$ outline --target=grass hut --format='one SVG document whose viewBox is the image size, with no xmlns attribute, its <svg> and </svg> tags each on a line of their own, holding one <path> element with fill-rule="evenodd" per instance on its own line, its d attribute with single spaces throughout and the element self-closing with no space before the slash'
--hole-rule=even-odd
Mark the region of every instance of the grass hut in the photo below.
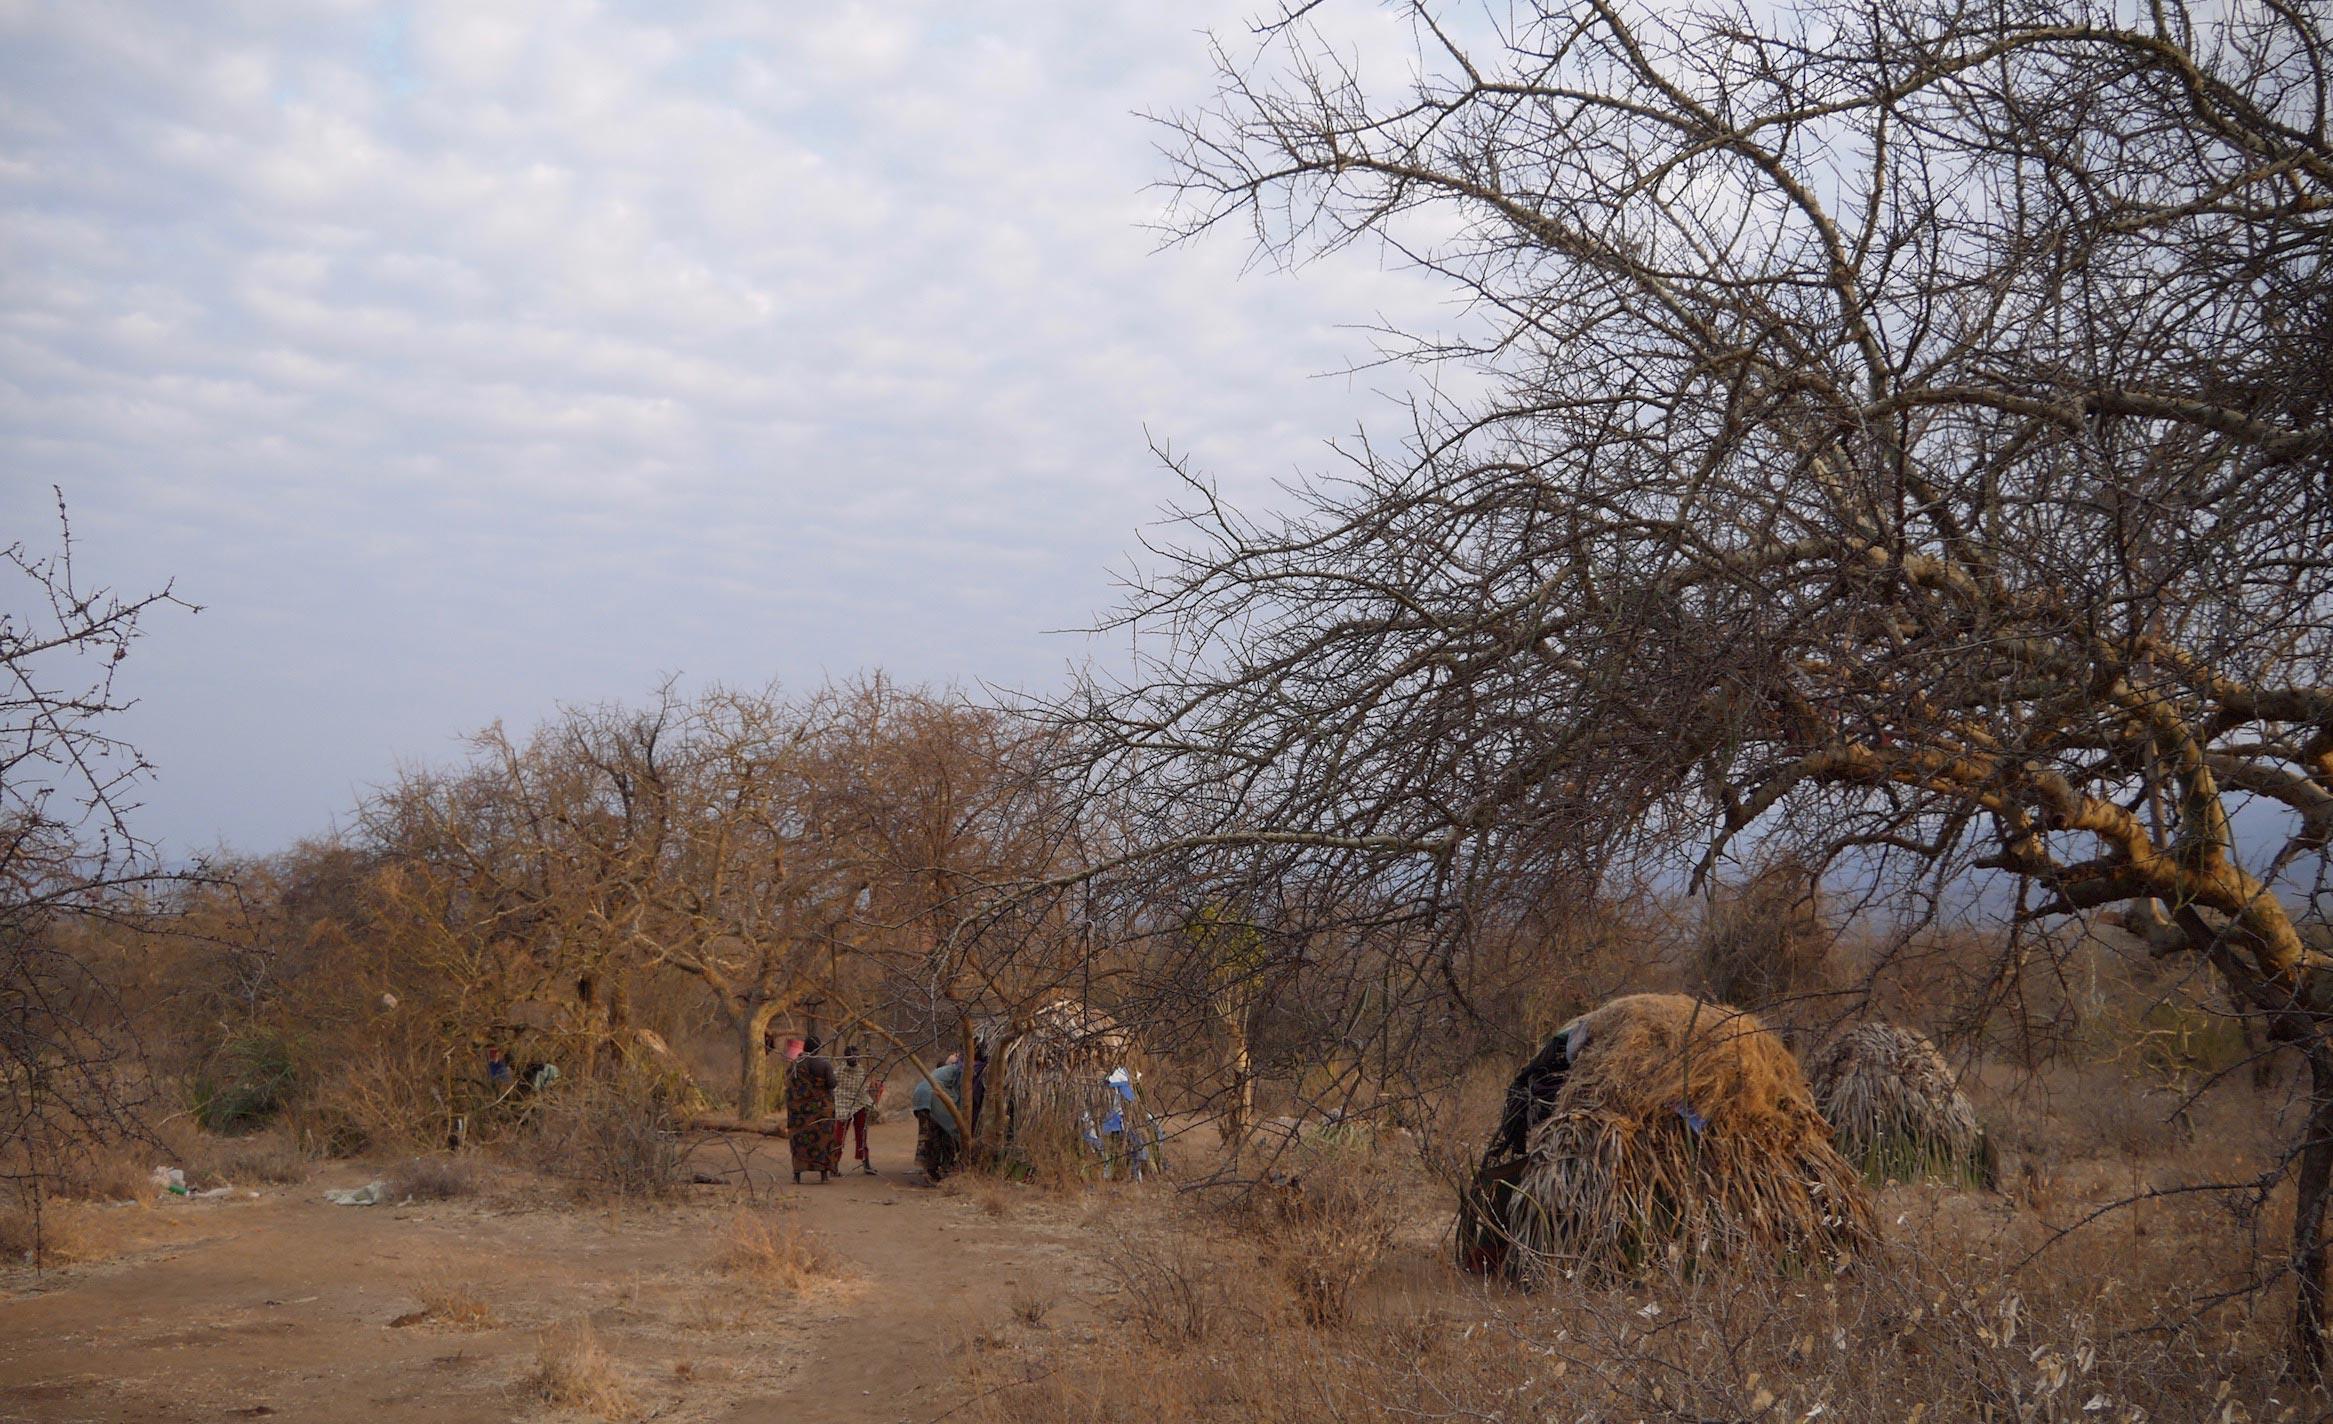
<svg viewBox="0 0 2333 1424">
<path fill-rule="evenodd" d="M 975 1043 L 988 1062 L 980 1135 L 1001 1147 L 1005 1160 L 1046 1171 L 1114 1150 L 1102 1133 L 1114 1114 L 1129 1128 L 1140 1128 L 1145 1108 L 1137 1085 L 1137 1101 L 1129 1103 L 1109 1080 L 1113 1073 L 1123 1068 L 1131 1082 L 1140 1071 L 1139 1048 L 1131 1032 L 1108 1014 L 1066 994 L 1052 998 L 1025 1015 L 992 1017 L 975 1026 Z"/>
<path fill-rule="evenodd" d="M 1818 1106 L 1835 1130 L 1838 1147 L 1873 1182 L 1938 1178 L 1991 1188 L 1997 1183 L 1997 1164 L 1993 1146 L 1945 1059 L 1928 1038 L 1911 1029 L 1880 1023 L 1865 1023 L 1845 1031 L 1812 1056 L 1808 1070 Z"/>
<path fill-rule="evenodd" d="M 1661 1260 L 1818 1264 L 1850 1257 L 1874 1238 L 1873 1214 L 1858 1172 L 1839 1154 L 1796 1061 L 1779 1037 L 1747 1012 L 1678 995 L 1637 995 L 1617 999 L 1567 1024 L 1509 1089 L 1509 1119 L 1485 1160 L 1461 1220 L 1461 1245 L 1471 1269 L 1503 1271 L 1527 1282 L 1560 1276 L 1628 1274 Z"/>
</svg>

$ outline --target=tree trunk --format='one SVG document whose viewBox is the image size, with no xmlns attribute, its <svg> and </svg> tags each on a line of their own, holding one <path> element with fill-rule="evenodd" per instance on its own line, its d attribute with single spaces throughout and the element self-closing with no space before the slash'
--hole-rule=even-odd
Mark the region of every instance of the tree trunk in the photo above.
<svg viewBox="0 0 2333 1424">
<path fill-rule="evenodd" d="M 2296 1368 L 2312 1380 L 2324 1378 L 2327 1352 L 2328 1254 L 2324 1229 L 2333 1170 L 2333 1044 L 2318 1036 L 2309 1046 L 2310 1109 L 2301 1150 L 2294 1219 L 2293 1262 L 2298 1285 L 2295 1307 L 2293 1357 Z"/>
<path fill-rule="evenodd" d="M 974 1024 L 966 1017 L 962 1022 L 961 1070 L 958 1079 L 960 1139 L 965 1160 L 970 1161 L 980 1127 L 977 1110 L 986 1097 L 985 1069 L 980 1066 Z"/>
<path fill-rule="evenodd" d="M 764 1034 L 781 1006 L 773 1000 L 748 1005 L 732 1019 L 738 1033 L 739 1069 L 737 1111 L 740 1120 L 751 1122 L 765 1113 L 768 1103 Z"/>
<path fill-rule="evenodd" d="M 1230 1042 L 1227 1068 L 1231 1079 L 1229 1097 L 1223 1115 L 1222 1136 L 1227 1152 L 1235 1155 L 1242 1150 L 1254 1119 L 1254 1088 L 1249 1027 L 1251 1006 L 1244 995 L 1233 995 L 1233 1004 L 1220 1015 Z"/>
</svg>

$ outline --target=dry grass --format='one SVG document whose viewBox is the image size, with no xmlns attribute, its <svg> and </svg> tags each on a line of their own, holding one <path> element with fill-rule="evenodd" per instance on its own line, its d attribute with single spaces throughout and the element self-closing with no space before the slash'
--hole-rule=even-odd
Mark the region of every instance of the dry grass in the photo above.
<svg viewBox="0 0 2333 1424">
<path fill-rule="evenodd" d="M 840 1261 L 814 1236 L 792 1220 L 775 1212 L 741 1211 L 731 1219 L 714 1263 L 720 1274 L 747 1282 L 772 1293 L 797 1293 L 821 1281 L 837 1278 L 844 1272 Z"/>
<path fill-rule="evenodd" d="M 684 1150 L 671 1106 L 653 1081 L 638 1074 L 623 1074 L 611 1079 L 562 1082 L 540 1112 L 533 1153 L 544 1172 L 569 1180 L 581 1196 L 625 1200 L 657 1200 L 669 1195 L 679 1187 Z"/>
<path fill-rule="evenodd" d="M 1101 1305 L 1116 1321 L 1104 1351 L 1071 1332 L 1010 1332 L 1008 1346 L 964 1355 L 959 1417 L 1004 1424 L 1191 1419 L 1291 1424 L 1318 1419 L 1463 1418 L 1564 1421 L 1725 1420 L 1751 1424 L 1844 1420 L 2017 1420 L 2045 1424 L 2194 1420 L 2302 1421 L 2333 1417 L 2333 1399 L 2285 1376 L 2290 1282 L 2247 1295 L 2246 1282 L 2276 1276 L 2290 1211 L 2289 1184 L 2267 1199 L 2182 1192 L 2193 1181 L 2253 1179 L 2280 1157 L 2285 1106 L 2236 1075 L 2193 1107 L 2194 1146 L 2138 1160 L 2101 1115 L 2118 1103 L 2147 1104 L 2139 1071 L 2050 1065 L 2036 1075 L 1995 1065 L 1968 1085 L 2016 1165 L 2041 1164 L 2050 1186 L 2040 1209 L 1945 1182 L 1890 1187 L 1873 1202 L 1886 1239 L 1859 1249 L 1855 1271 L 1771 1270 L 1767 1259 L 1656 1253 L 1631 1272 L 1590 1273 L 1560 1289 L 1520 1293 L 1448 1271 L 1414 1204 L 1381 1263 L 1347 1292 L 1341 1321 L 1306 1313 L 1303 1283 L 1285 1274 L 1274 1234 L 1321 1207 L 1259 1194 L 1234 1233 L 1219 1214 L 1177 1219 L 1167 1198 L 1119 1197 L 1088 1227 L 1111 1242 L 1097 1253 L 1116 1288 Z M 2175 1194 L 2116 1211 L 2052 1244 L 2052 1236 L 2110 1202 L 2151 1187 Z M 1479 1133 L 1498 1107 L 1488 1089 L 1452 1110 Z M 1412 1195 L 1427 1185 L 1406 1163 L 1381 1157 L 1375 1164 Z M 1301 1193 L 1313 1191 L 1311 1170 L 1289 1162 Z"/>
<path fill-rule="evenodd" d="M 524 1383 L 525 1392 L 555 1407 L 588 1413 L 604 1419 L 618 1419 L 636 1411 L 636 1397 L 587 1322 L 579 1321 L 545 1332 L 539 1344 L 535 1367 Z"/>
<path fill-rule="evenodd" d="M 1304 1149 L 1288 1158 L 1292 1168 L 1244 1200 L 1239 1218 L 1266 1244 L 1268 1255 L 1301 1320 L 1315 1327 L 1339 1327 L 1349 1322 L 1355 1292 L 1374 1272 L 1399 1235 L 1405 1218 L 1402 1194 L 1388 1161 L 1365 1147 L 1324 1147 Z"/>
<path fill-rule="evenodd" d="M 17 1200 L 0 1207 L 0 1264 L 33 1264 L 37 1248 L 40 1266 L 49 1267 L 96 1259 L 109 1253 L 105 1220 L 83 1203 L 51 1198 L 37 1212 L 29 1201 Z"/>
<path fill-rule="evenodd" d="M 1671 1258 L 1822 1268 L 1863 1251 L 1875 1238 L 1874 1220 L 1859 1174 L 1838 1154 L 1792 1054 L 1754 1015 L 1673 995 L 1634 995 L 1594 1010 L 1571 1025 L 1571 1067 L 1548 1114 L 1531 1132 L 1525 1168 L 1504 1225 L 1516 1248 L 1505 1256 L 1507 1269 L 1523 1279 L 1639 1272 Z"/>
<path fill-rule="evenodd" d="M 1013 1205 L 1015 1184 L 985 1172 L 973 1171 L 959 1171 L 942 1180 L 938 1189 L 942 1196 L 965 1201 L 991 1217 L 1002 1218 L 1008 1215 Z"/>
<path fill-rule="evenodd" d="M 1016 1285 L 1009 1301 L 1009 1308 L 1014 1318 L 1032 1329 L 1042 1328 L 1056 1301 L 1052 1295 L 1037 1291 L 1025 1285 Z"/>
<path fill-rule="evenodd" d="M 387 1177 L 392 1197 L 401 1200 L 432 1201 L 462 1198 L 477 1193 L 480 1175 L 476 1164 L 471 1158 L 440 1154 L 411 1158 L 392 1170 Z"/>
<path fill-rule="evenodd" d="M 151 1177 L 157 1150 L 148 1144 L 127 1144 L 116 1146 L 94 1146 L 64 1155 L 46 1184 L 49 1197 L 90 1202 L 122 1202 L 151 1201 L 157 1192 Z"/>
<path fill-rule="evenodd" d="M 1825 986 L 1833 976 L 1832 953 L 1835 937 L 1825 920 L 1819 883 L 1810 865 L 1786 856 L 1765 865 L 1740 884 L 1723 889 L 1711 898 L 1697 946 L 1703 992 L 1722 1002 L 1762 1008 Z"/>
<path fill-rule="evenodd" d="M 1865 1023 L 1846 1030 L 1811 1057 L 1808 1074 L 1818 1106 L 1834 1129 L 1840 1149 L 1874 1182 L 1932 1177 L 1990 1187 L 1998 1180 L 1993 1150 L 1975 1110 L 1940 1053 L 1927 1038 L 1913 1030 L 1881 1023 Z"/>
<path fill-rule="evenodd" d="M 240 1136 L 223 1136 L 203 1131 L 183 1119 L 161 1130 L 164 1154 L 156 1159 L 184 1169 L 190 1185 L 199 1189 L 222 1185 L 244 1186 L 296 1184 L 305 1181 L 313 1164 L 310 1156 L 299 1148 L 289 1130 L 273 1129 Z"/>
<path fill-rule="evenodd" d="M 477 1288 L 468 1284 L 438 1284 L 421 1287 L 417 1292 L 418 1308 L 392 1320 L 390 1325 L 400 1328 L 426 1324 L 464 1331 L 476 1331 L 498 1328 L 502 1322 Z"/>
<path fill-rule="evenodd" d="M 2068 1244 L 2063 1260 L 2017 1275 L 2028 1236 L 1985 1229 L 1962 1209 L 1973 1199 L 1946 1195 L 1934 1220 L 1909 1209 L 1906 1232 L 1918 1241 L 1875 1268 L 1838 1277 L 1668 1268 L 1629 1281 L 1530 1295 L 1430 1284 L 1359 1291 L 1346 1324 L 1321 1330 L 1273 1303 L 1270 1278 L 1188 1240 L 1156 1244 L 1134 1261 L 1110 1351 L 1026 1337 L 1013 1349 L 968 1352 L 961 1389 L 963 1416 L 996 1424 L 1127 1424 L 1164 1418 L 1291 1424 L 1323 1419 L 1458 1418 L 1573 1421 L 1714 1420 L 1791 1424 L 1807 1420 L 2015 1420 L 2043 1424 L 2188 1420 L 2300 1421 L 2325 1417 L 2327 1397 L 2279 1382 L 2281 1322 L 2233 1308 L 2192 1321 L 2185 1310 L 2199 1284 L 2223 1278 L 2208 1265 L 2215 1234 L 2206 1217 L 2172 1213 L 2157 1229 L 2194 1231 L 2194 1238 L 2143 1275 L 2129 1271 L 2126 1245 L 2107 1236 Z"/>
</svg>

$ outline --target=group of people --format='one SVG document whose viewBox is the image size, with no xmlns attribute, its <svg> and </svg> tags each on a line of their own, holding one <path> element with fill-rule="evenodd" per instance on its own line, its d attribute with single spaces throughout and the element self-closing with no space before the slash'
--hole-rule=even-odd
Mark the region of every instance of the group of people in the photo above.
<svg viewBox="0 0 2333 1424">
<path fill-rule="evenodd" d="M 855 1156 L 865 1174 L 877 1175 L 868 1150 L 868 1116 L 883 1092 L 856 1044 L 846 1047 L 838 1061 L 825 1056 L 819 1038 L 808 1038 L 789 1067 L 786 1082 L 787 1129 L 794 1180 L 799 1184 L 806 1172 L 816 1172 L 821 1183 L 842 1169 L 845 1142 L 855 1137 Z M 976 1045 L 969 1066 L 957 1052 L 916 1083 L 912 1098 L 917 1127 L 916 1166 L 936 1182 L 954 1170 L 964 1150 L 967 1123 L 979 1121 L 987 1084 L 987 1045 Z M 1133 1075 L 1121 1066 L 1105 1077 L 1109 1106 L 1097 1121 L 1091 1111 L 1080 1122 L 1080 1135 L 1102 1163 L 1105 1178 L 1126 1173 L 1138 1177 L 1163 1169 L 1163 1138 L 1155 1118 L 1139 1111 Z"/>
<path fill-rule="evenodd" d="M 883 1083 L 870 1077 L 870 1067 L 857 1045 L 846 1046 L 839 1060 L 827 1057 L 819 1038 L 803 1040 L 786 1073 L 787 1131 L 794 1182 L 801 1183 L 806 1172 L 816 1172 L 821 1183 L 842 1169 L 845 1143 L 855 1144 L 855 1158 L 866 1175 L 878 1175 L 868 1149 L 868 1115 L 881 1097 Z M 943 1065 L 914 1087 L 914 1109 L 918 1124 L 917 1165 L 934 1181 L 949 1172 L 959 1155 L 962 1133 L 956 1114 L 944 1106 L 935 1107 L 935 1089 L 957 1103 L 963 1070 L 961 1055 L 951 1054 Z M 977 1115 L 986 1061 L 985 1050 L 976 1052 L 972 1079 L 973 1113 Z"/>
<path fill-rule="evenodd" d="M 868 1115 L 881 1096 L 882 1082 L 870 1079 L 869 1066 L 856 1044 L 846 1046 L 839 1062 L 825 1057 L 821 1040 L 811 1037 L 789 1067 L 786 1082 L 787 1129 L 794 1182 L 801 1183 L 805 1172 L 816 1171 L 822 1183 L 840 1169 L 846 1139 L 855 1133 L 855 1158 L 866 1175 L 877 1175 L 868 1148 Z"/>
</svg>

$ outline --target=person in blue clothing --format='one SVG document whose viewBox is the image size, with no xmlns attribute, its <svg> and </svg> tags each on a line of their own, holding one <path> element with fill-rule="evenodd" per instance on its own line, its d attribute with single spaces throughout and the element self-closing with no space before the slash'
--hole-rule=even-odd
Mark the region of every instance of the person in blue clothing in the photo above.
<svg viewBox="0 0 2333 1424">
<path fill-rule="evenodd" d="M 935 1183 L 952 1170 L 961 1151 L 961 1131 L 953 1105 L 958 1103 L 963 1069 L 959 1055 L 951 1054 L 943 1065 L 914 1085 L 912 1103 L 918 1126 L 916 1165 Z M 936 1100 L 943 1094 L 949 1101 L 944 1104 Z"/>
<path fill-rule="evenodd" d="M 1133 1074 L 1120 1065 L 1104 1081 L 1113 1092 L 1110 1107 L 1100 1125 L 1100 1140 L 1093 1143 L 1104 1160 L 1104 1177 L 1114 1177 L 1121 1171 L 1139 1181 L 1147 1172 L 1163 1171 L 1163 1156 L 1156 1120 L 1138 1108 Z"/>
</svg>

